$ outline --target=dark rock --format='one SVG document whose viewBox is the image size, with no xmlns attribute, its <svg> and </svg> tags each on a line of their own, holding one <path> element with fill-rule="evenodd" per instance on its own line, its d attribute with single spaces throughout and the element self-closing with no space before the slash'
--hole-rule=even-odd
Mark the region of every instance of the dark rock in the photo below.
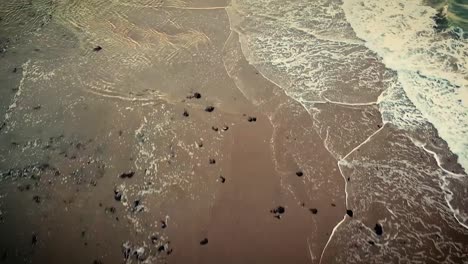
<svg viewBox="0 0 468 264">
<path fill-rule="evenodd" d="M 367 242 L 371 245 L 375 245 L 375 242 L 374 242 L 370 240 Z"/>
<path fill-rule="evenodd" d="M 124 243 L 122 247 L 122 252 L 124 256 L 124 259 L 127 260 L 131 257 L 132 251 L 130 241 L 129 243 L 128 241 Z"/>
<path fill-rule="evenodd" d="M 331 204 L 332 207 L 336 207 L 336 204 L 332 203 Z"/>
<path fill-rule="evenodd" d="M 113 214 L 116 212 L 116 208 L 114 207 L 107 207 L 106 206 L 105 211 L 110 213 Z"/>
<path fill-rule="evenodd" d="M 152 244 L 156 244 L 158 239 L 157 235 L 153 235 L 150 237 Z"/>
<path fill-rule="evenodd" d="M 161 222 L 161 228 L 164 229 L 168 226 L 167 225 L 165 221 L 163 219 Z"/>
<path fill-rule="evenodd" d="M 183 115 L 185 117 L 189 117 L 189 114 L 187 110 L 184 110 Z"/>
<path fill-rule="evenodd" d="M 127 171 L 129 172 L 125 172 L 121 174 L 120 173 L 120 178 L 132 178 L 134 176 L 135 172 L 133 171 Z"/>
<path fill-rule="evenodd" d="M 100 260 L 95 260 L 94 259 L 93 264 L 102 264 L 104 263 Z"/>
<path fill-rule="evenodd" d="M 173 249 L 169 249 L 167 252 L 167 255 L 171 255 L 173 251 Z"/>
<path fill-rule="evenodd" d="M 346 210 L 347 215 L 351 217 L 353 217 L 353 211 L 348 209 L 349 210 Z"/>
<path fill-rule="evenodd" d="M 93 48 L 93 51 L 98 52 L 102 50 L 103 48 L 100 46 L 95 46 L 97 47 Z"/>
<path fill-rule="evenodd" d="M 203 147 L 203 142 L 201 142 L 197 143 L 197 144 L 199 148 Z"/>
<path fill-rule="evenodd" d="M 216 132 L 218 131 L 218 128 L 214 126 L 212 126 L 212 130 Z"/>
<path fill-rule="evenodd" d="M 37 110 L 41 109 L 41 105 L 36 105 L 38 106 L 34 106 L 33 109 L 33 110 Z"/>
<path fill-rule="evenodd" d="M 302 177 L 303 176 L 303 172 L 301 171 L 297 171 L 296 174 L 298 177 Z"/>
<path fill-rule="evenodd" d="M 376 234 L 380 236 L 383 234 L 383 227 L 378 223 L 377 222 L 374 228 Z"/>
<path fill-rule="evenodd" d="M 166 246 L 162 245 L 158 247 L 158 251 L 160 252 L 165 251 L 165 247 Z"/>
<path fill-rule="evenodd" d="M 140 212 L 144 211 L 144 207 L 145 208 L 142 204 L 141 206 L 140 200 L 135 200 L 133 203 L 132 211 L 135 212 Z"/>
<path fill-rule="evenodd" d="M 284 214 L 285 212 L 285 208 L 283 206 L 279 206 L 276 208 L 271 210 L 272 213 L 277 214 Z"/>
<path fill-rule="evenodd" d="M 12 72 L 15 73 L 17 72 L 17 67 L 15 67 Z"/>
<path fill-rule="evenodd" d="M 114 190 L 114 199 L 117 201 L 121 201 L 123 194 L 122 192 L 118 190 Z"/>
<path fill-rule="evenodd" d="M 191 99 L 195 98 L 196 99 L 200 99 L 202 97 L 200 93 L 196 92 L 192 95 L 188 96 L 187 95 L 187 99 Z"/>
<path fill-rule="evenodd" d="M 318 213 L 318 209 L 314 208 L 311 208 L 310 211 L 312 214 L 317 214 Z"/>
<path fill-rule="evenodd" d="M 248 117 L 247 121 L 248 119 L 248 122 L 256 122 L 257 121 L 256 117 Z"/>
<path fill-rule="evenodd" d="M 33 195 L 33 199 L 36 203 L 40 203 L 41 202 L 41 198 L 37 195 L 35 195 L 34 197 Z"/>
<path fill-rule="evenodd" d="M 209 159 L 209 164 L 215 164 L 216 162 L 216 160 L 214 159 Z"/>
<path fill-rule="evenodd" d="M 32 237 L 31 243 L 32 245 L 36 245 L 38 241 L 37 235 L 35 234 L 33 234 Z"/>
<path fill-rule="evenodd" d="M 204 245 L 208 244 L 208 240 L 209 239 L 205 238 L 204 239 L 200 241 L 200 245 Z"/>
<path fill-rule="evenodd" d="M 222 129 L 224 131 L 226 131 L 230 128 L 227 126 L 223 126 Z"/>
<path fill-rule="evenodd" d="M 378 124 L 377 127 L 380 128 L 383 126 L 380 124 Z"/>
<path fill-rule="evenodd" d="M 225 183 L 226 179 L 222 176 L 220 176 L 220 179 L 221 183 Z"/>
<path fill-rule="evenodd" d="M 206 112 L 213 112 L 215 108 L 212 106 L 207 106 L 205 109 Z"/>
</svg>

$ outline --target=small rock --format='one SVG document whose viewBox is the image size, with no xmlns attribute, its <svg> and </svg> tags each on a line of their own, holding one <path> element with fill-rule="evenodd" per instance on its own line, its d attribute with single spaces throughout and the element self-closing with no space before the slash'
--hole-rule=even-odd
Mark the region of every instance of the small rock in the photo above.
<svg viewBox="0 0 468 264">
<path fill-rule="evenodd" d="M 93 48 L 93 51 L 98 52 L 102 50 L 103 48 L 100 46 L 95 46 L 97 47 Z"/>
<path fill-rule="evenodd" d="M 216 160 L 214 159 L 209 159 L 209 164 L 215 164 L 216 162 Z"/>
<path fill-rule="evenodd" d="M 226 131 L 230 128 L 227 126 L 223 126 L 222 129 L 224 131 Z"/>
<path fill-rule="evenodd" d="M 203 147 L 203 142 L 201 142 L 197 143 L 197 144 L 199 148 Z"/>
<path fill-rule="evenodd" d="M 36 203 L 40 203 L 41 202 L 41 198 L 37 195 L 35 195 L 34 197 L 33 195 L 33 199 Z"/>
<path fill-rule="evenodd" d="M 150 239 L 152 243 L 152 244 L 156 244 L 158 239 L 157 235 L 152 235 L 150 238 Z"/>
<path fill-rule="evenodd" d="M 33 110 L 37 110 L 41 109 L 41 105 L 36 105 L 38 106 L 34 106 L 33 109 Z"/>
<path fill-rule="evenodd" d="M 215 108 L 212 106 L 207 106 L 205 109 L 206 112 L 213 112 Z"/>
<path fill-rule="evenodd" d="M 188 111 L 184 109 L 183 116 L 185 117 L 189 117 L 189 115 Z"/>
<path fill-rule="evenodd" d="M 376 234 L 380 236 L 383 234 L 383 230 L 382 226 L 378 223 L 377 222 L 374 228 Z"/>
<path fill-rule="evenodd" d="M 188 96 L 187 95 L 187 99 L 193 99 L 191 98 L 200 99 L 202 97 L 200 93 L 196 92 L 192 95 Z"/>
<path fill-rule="evenodd" d="M 168 226 L 167 225 L 165 221 L 163 219 L 161 222 L 161 228 L 164 229 Z"/>
<path fill-rule="evenodd" d="M 121 201 L 123 195 L 121 191 L 117 190 L 114 190 L 114 199 L 117 201 Z"/>
<path fill-rule="evenodd" d="M 248 122 L 256 122 L 257 121 L 256 117 L 248 117 L 247 121 L 248 119 Z"/>
<path fill-rule="evenodd" d="M 15 73 L 17 72 L 17 67 L 15 67 L 12 72 Z"/>
<path fill-rule="evenodd" d="M 37 236 L 38 235 L 34 234 L 33 233 L 31 243 L 32 245 L 36 245 L 38 240 Z"/>
<path fill-rule="evenodd" d="M 131 254 L 131 245 L 129 241 L 125 242 L 122 246 L 122 252 L 124 256 L 125 261 L 126 260 L 130 258 Z"/>
<path fill-rule="evenodd" d="M 318 213 L 318 209 L 314 208 L 311 208 L 310 211 L 312 214 L 317 214 Z"/>
<path fill-rule="evenodd" d="M 214 126 L 212 126 L 212 130 L 216 132 L 218 131 L 218 128 Z"/>
<path fill-rule="evenodd" d="M 349 210 L 346 210 L 347 215 L 351 217 L 353 217 L 353 211 L 348 209 Z"/>
<path fill-rule="evenodd" d="M 125 172 L 121 174 L 120 173 L 120 178 L 132 178 L 134 176 L 135 172 L 133 171 L 127 171 L 129 172 Z"/>
<path fill-rule="evenodd" d="M 303 172 L 301 171 L 297 171 L 296 174 L 298 177 L 302 177 L 303 176 Z"/>
<path fill-rule="evenodd" d="M 270 212 L 278 215 L 286 213 L 285 212 L 285 208 L 283 206 L 279 206 L 276 208 L 271 210 Z"/>
<path fill-rule="evenodd" d="M 204 239 L 200 241 L 200 245 L 204 245 L 208 244 L 208 240 L 209 239 L 205 238 Z"/>
<path fill-rule="evenodd" d="M 336 204 L 332 203 L 331 204 L 332 207 L 336 207 Z"/>
<path fill-rule="evenodd" d="M 225 183 L 226 179 L 222 176 L 220 176 L 220 179 L 221 183 Z"/>
<path fill-rule="evenodd" d="M 375 242 L 369 240 L 368 243 L 371 245 L 375 245 Z"/>
</svg>

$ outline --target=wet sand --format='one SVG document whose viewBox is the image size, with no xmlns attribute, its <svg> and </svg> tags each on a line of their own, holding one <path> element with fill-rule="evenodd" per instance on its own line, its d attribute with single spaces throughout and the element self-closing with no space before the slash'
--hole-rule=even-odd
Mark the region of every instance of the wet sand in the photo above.
<svg viewBox="0 0 468 264">
<path fill-rule="evenodd" d="M 355 159 L 376 159 L 383 163 L 389 159 L 384 149 L 391 149 L 405 133 L 383 124 L 376 104 L 350 105 L 330 102 L 318 104 L 313 113 L 286 95 L 284 91 L 247 62 L 242 52 L 238 34 L 232 30 L 226 8 L 228 1 L 214 1 L 162 2 L 155 8 L 120 9 L 124 16 L 108 17 L 106 12 L 92 21 L 85 20 L 90 16 L 76 16 L 68 21 L 55 17 L 36 34 L 26 34 L 2 53 L 1 80 L 6 84 L 2 90 L 2 114 L 5 124 L 0 131 L 0 263 L 315 263 L 343 263 L 355 256 L 377 256 L 374 262 L 387 261 L 371 245 L 363 236 L 375 236 L 372 228 L 388 215 L 359 202 L 359 196 L 371 192 L 372 186 L 355 191 L 354 179 L 369 174 L 361 167 L 352 168 L 342 165 Z M 434 158 L 428 155 L 415 157 L 405 152 L 395 159 L 421 163 L 421 171 L 440 170 Z M 466 230 L 446 227 L 444 235 L 460 248 L 467 243 Z M 65 47 L 57 44 L 57 29 L 77 38 L 79 44 Z M 460 169 L 448 153 L 447 167 L 459 173 Z M 89 34 L 78 34 L 71 25 L 84 25 Z M 456 221 L 444 210 L 445 218 L 434 220 L 436 225 L 442 221 Z M 377 101 L 378 94 L 363 96 L 362 101 Z M 361 231 L 342 228 L 348 225 L 361 225 Z M 385 238 L 391 237 L 391 227 L 384 225 Z M 30 41 L 36 45 L 37 50 L 26 51 Z M 448 149 L 442 142 L 432 149 Z M 441 196 L 436 198 L 440 206 L 446 206 Z M 370 146 L 364 142 L 375 135 L 375 139 Z M 461 248 L 459 261 L 468 253 Z M 426 184 L 432 188 L 438 184 L 434 181 Z M 361 257 L 362 262 L 370 263 L 369 259 Z M 358 250 L 365 245 L 364 254 Z"/>
</svg>

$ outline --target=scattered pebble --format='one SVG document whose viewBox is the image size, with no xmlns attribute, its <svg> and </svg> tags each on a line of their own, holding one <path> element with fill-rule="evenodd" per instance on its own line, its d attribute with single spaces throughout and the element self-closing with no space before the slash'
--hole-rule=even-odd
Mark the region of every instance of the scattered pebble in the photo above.
<svg viewBox="0 0 468 264">
<path fill-rule="evenodd" d="M 121 174 L 120 173 L 120 178 L 132 178 L 134 176 L 135 172 L 133 171 L 127 171 L 129 172 L 125 172 Z"/>
<path fill-rule="evenodd" d="M 348 209 L 349 210 L 346 210 L 347 215 L 351 217 L 353 217 L 353 211 Z"/>
<path fill-rule="evenodd" d="M 37 236 L 38 235 L 34 234 L 33 233 L 31 243 L 32 245 L 36 245 L 38 240 Z"/>
<path fill-rule="evenodd" d="M 213 112 L 215 108 L 212 106 L 207 106 L 205 109 L 206 112 Z"/>
<path fill-rule="evenodd" d="M 157 235 L 152 235 L 150 238 L 150 239 L 152 243 L 152 244 L 156 244 L 158 239 Z"/>
<path fill-rule="evenodd" d="M 310 211 L 312 214 L 317 214 L 318 213 L 318 209 L 314 208 L 311 208 Z"/>
<path fill-rule="evenodd" d="M 33 197 L 33 201 L 37 202 L 35 203 L 40 203 L 41 202 L 41 198 L 37 195 L 36 195 L 34 196 Z"/>
<path fill-rule="evenodd" d="M 257 120 L 257 118 L 255 117 L 248 117 L 247 121 L 248 119 L 248 122 L 256 122 Z"/>
<path fill-rule="evenodd" d="M 285 213 L 285 208 L 283 206 L 279 206 L 276 208 L 269 211 L 274 214 L 275 214 L 274 217 L 278 219 L 282 218 L 281 217 L 281 215 Z"/>
<path fill-rule="evenodd" d="M 140 204 L 140 200 L 135 200 L 133 203 L 132 211 L 135 212 L 140 212 L 144 211 L 144 206 Z"/>
<path fill-rule="evenodd" d="M 200 241 L 200 245 L 204 245 L 208 244 L 208 240 L 209 239 L 205 238 L 204 239 Z"/>
<path fill-rule="evenodd" d="M 380 236 L 383 234 L 383 230 L 382 226 L 378 223 L 377 222 L 374 228 L 376 234 Z"/>
<path fill-rule="evenodd" d="M 100 46 L 95 46 L 97 47 L 93 48 L 93 51 L 98 52 L 102 50 L 103 48 Z"/>
<path fill-rule="evenodd" d="M 188 96 L 187 95 L 187 99 L 193 99 L 191 98 L 200 99 L 202 97 L 200 93 L 196 92 L 192 95 Z"/>
<path fill-rule="evenodd" d="M 297 171 L 296 174 L 298 177 L 302 177 L 303 176 L 303 172 L 301 171 Z"/>
</svg>

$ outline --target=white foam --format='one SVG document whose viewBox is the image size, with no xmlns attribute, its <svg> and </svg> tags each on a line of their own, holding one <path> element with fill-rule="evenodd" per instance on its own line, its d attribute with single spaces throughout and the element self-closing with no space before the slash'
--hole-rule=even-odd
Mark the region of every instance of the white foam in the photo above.
<svg viewBox="0 0 468 264">
<path fill-rule="evenodd" d="M 468 170 L 468 69 L 468 41 L 449 37 L 433 30 L 434 22 L 431 17 L 436 14 L 436 10 L 430 7 L 422 5 L 421 1 L 411 0 L 393 0 L 389 1 L 373 0 L 344 0 L 343 7 L 347 19 L 355 31 L 357 36 L 366 41 L 365 45 L 380 56 L 387 67 L 397 71 L 399 83 L 405 94 L 418 111 L 409 115 L 405 111 L 400 111 L 401 116 L 392 120 L 395 124 L 407 128 L 408 124 L 420 125 L 427 120 L 434 125 L 440 135 L 448 144 L 451 150 L 459 156 L 459 163 Z M 383 105 L 397 107 L 399 102 L 385 102 L 389 97 L 383 97 Z"/>
</svg>

